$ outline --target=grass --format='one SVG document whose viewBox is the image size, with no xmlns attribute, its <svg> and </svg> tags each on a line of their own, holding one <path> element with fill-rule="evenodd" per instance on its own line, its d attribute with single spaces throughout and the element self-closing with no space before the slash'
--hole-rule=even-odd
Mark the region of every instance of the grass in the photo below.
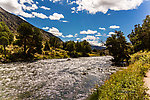
<svg viewBox="0 0 150 100">
<path fill-rule="evenodd" d="M 92 100 L 145 100 L 149 98 L 145 92 L 147 89 L 144 85 L 143 79 L 146 73 L 150 67 L 150 52 L 139 52 L 137 53 L 132 55 L 131 57 L 130 64 L 127 68 L 117 72 L 111 75 L 109 80 L 106 81 L 105 84 L 100 87 L 97 87 L 96 91 L 94 91 L 90 97 L 87 99 Z"/>
</svg>

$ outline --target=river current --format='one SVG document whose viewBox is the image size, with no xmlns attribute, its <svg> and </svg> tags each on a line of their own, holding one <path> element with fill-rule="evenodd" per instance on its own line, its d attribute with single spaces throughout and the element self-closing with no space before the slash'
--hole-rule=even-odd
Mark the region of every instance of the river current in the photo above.
<svg viewBox="0 0 150 100">
<path fill-rule="evenodd" d="M 109 61 L 113 58 L 110 56 L 105 56 L 101 57 L 85 57 L 81 58 L 63 59 L 57 59 L 41 60 L 34 62 L 21 62 L 5 64 L 0 64 L 0 99 L 7 99 L 14 100 L 18 99 L 25 100 L 74 100 L 82 100 L 86 99 L 93 89 L 94 89 L 96 84 L 100 86 L 100 85 L 104 84 L 104 81 L 107 80 L 112 73 L 116 72 L 117 68 L 111 66 L 111 61 Z"/>
</svg>

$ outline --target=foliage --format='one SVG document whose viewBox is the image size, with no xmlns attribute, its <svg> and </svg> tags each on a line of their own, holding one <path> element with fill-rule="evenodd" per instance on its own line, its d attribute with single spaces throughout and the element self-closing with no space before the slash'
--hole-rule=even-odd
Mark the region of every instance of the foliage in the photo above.
<svg viewBox="0 0 150 100">
<path fill-rule="evenodd" d="M 51 47 L 58 48 L 59 48 L 61 43 L 60 44 L 60 40 L 56 37 L 50 37 L 49 42 Z"/>
<path fill-rule="evenodd" d="M 13 39 L 14 38 L 12 33 L 10 31 L 8 27 L 5 23 L 1 22 L 0 23 L 0 42 L 1 40 L 0 45 L 3 45 L 5 57 L 6 57 L 6 47 L 10 44 L 12 43 Z"/>
<path fill-rule="evenodd" d="M 50 50 L 50 46 L 48 42 L 49 41 L 46 41 L 44 49 L 44 51 L 46 51 Z"/>
<path fill-rule="evenodd" d="M 115 31 L 116 34 L 111 36 L 112 37 L 107 38 L 106 45 L 106 46 L 110 53 L 114 58 L 114 62 L 117 64 L 124 61 L 125 59 L 128 63 L 129 57 L 130 59 L 128 49 L 129 48 L 128 44 L 129 45 L 126 40 L 124 36 L 123 37 L 123 32 L 119 31 Z"/>
<path fill-rule="evenodd" d="M 127 69 L 123 69 L 123 70 L 117 72 L 110 76 L 110 79 L 105 82 L 105 84 L 98 88 L 97 86 L 97 90 L 89 97 L 89 100 L 143 100 L 147 99 L 147 96 L 145 92 L 148 89 L 143 86 L 143 83 L 144 85 L 143 79 L 146 73 L 150 67 L 150 52 L 146 52 L 140 53 L 140 52 L 131 56 L 131 63 Z M 145 56 L 142 56 L 143 55 Z"/>
<path fill-rule="evenodd" d="M 128 35 L 128 37 L 130 40 L 133 46 L 134 52 L 139 52 L 137 51 L 144 50 L 145 49 L 150 50 L 150 15 L 148 15 L 147 14 L 146 19 L 145 18 L 142 25 L 138 24 L 137 26 L 136 24 L 134 30 L 132 30 L 131 34 Z"/>
<path fill-rule="evenodd" d="M 38 28 L 34 28 L 34 30 L 31 25 L 27 23 L 22 23 L 18 28 L 19 36 L 18 34 L 17 39 L 14 44 L 17 44 L 19 46 L 23 46 L 24 48 L 24 55 L 28 54 L 30 55 L 36 53 L 36 52 L 41 53 L 42 53 L 41 48 L 43 47 L 42 44 L 42 39 L 40 31 Z"/>
<path fill-rule="evenodd" d="M 76 43 L 73 41 L 68 41 L 64 43 L 63 44 L 63 49 L 69 51 L 69 55 L 72 57 L 85 56 L 90 56 L 87 54 L 91 52 L 91 45 L 85 40 L 80 42 L 76 41 L 78 42 Z M 79 54 L 80 52 L 81 54 L 82 55 Z"/>
</svg>

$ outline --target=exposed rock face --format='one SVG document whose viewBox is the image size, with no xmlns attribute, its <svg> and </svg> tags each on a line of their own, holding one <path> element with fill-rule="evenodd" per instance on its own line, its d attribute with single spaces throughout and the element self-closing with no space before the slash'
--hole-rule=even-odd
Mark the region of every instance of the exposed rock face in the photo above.
<svg viewBox="0 0 150 100">
<path fill-rule="evenodd" d="M 59 59 L 41 60 L 31 63 L 18 63 L 4 64 L 0 64 L 0 99 L 13 99 L 34 100 L 38 99 L 51 100 L 84 100 L 89 94 L 91 90 L 91 89 L 95 87 L 95 84 L 102 85 L 106 79 L 108 79 L 113 70 L 114 73 L 116 69 L 116 68 L 111 66 L 110 58 L 111 59 L 113 58 L 109 56 L 104 56 L 106 57 L 100 57 L 78 58 L 72 59 L 68 62 L 67 59 Z"/>
<path fill-rule="evenodd" d="M 5 23 L 13 33 L 17 32 L 17 29 L 20 24 L 24 22 L 29 23 L 19 17 L 6 11 L 2 8 L 0 6 L 0 21 L 6 22 Z M 46 39 L 50 36 L 54 36 L 54 35 L 41 29 L 40 30 L 44 39 Z M 30 26 L 35 27 L 33 25 Z M 61 41 L 60 38 L 59 40 Z"/>
</svg>

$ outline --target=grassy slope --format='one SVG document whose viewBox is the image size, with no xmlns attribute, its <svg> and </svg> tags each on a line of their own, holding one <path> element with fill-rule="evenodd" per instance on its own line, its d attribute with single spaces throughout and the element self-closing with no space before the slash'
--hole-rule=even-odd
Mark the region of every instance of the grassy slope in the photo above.
<svg viewBox="0 0 150 100">
<path fill-rule="evenodd" d="M 146 73 L 150 67 L 150 52 L 139 52 L 131 56 L 131 62 L 129 66 L 127 68 L 117 72 L 112 75 L 111 75 L 110 79 L 105 82 L 105 84 L 98 88 L 97 89 L 89 98 L 89 100 L 142 100 L 147 99 L 147 96 L 145 92 L 148 89 L 142 85 L 144 85 L 143 79 Z"/>
</svg>

